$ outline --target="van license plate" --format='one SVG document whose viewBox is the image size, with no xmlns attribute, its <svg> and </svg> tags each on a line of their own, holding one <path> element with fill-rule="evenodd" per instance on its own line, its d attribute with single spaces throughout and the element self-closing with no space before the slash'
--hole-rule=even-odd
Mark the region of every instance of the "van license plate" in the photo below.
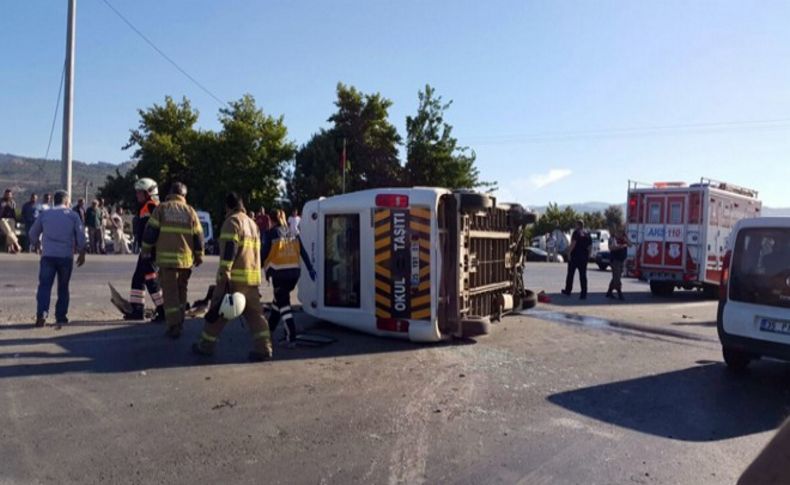
<svg viewBox="0 0 790 485">
<path fill-rule="evenodd" d="M 760 331 L 790 335 L 790 321 L 761 317 L 757 317 L 759 320 L 759 327 Z"/>
</svg>

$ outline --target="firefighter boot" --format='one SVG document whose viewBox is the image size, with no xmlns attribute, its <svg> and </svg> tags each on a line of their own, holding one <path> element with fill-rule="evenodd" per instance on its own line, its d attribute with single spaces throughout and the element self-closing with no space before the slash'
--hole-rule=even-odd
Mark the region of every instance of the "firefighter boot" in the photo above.
<svg viewBox="0 0 790 485">
<path fill-rule="evenodd" d="M 165 322 L 165 316 L 164 309 L 163 305 L 160 305 L 156 307 L 155 312 L 152 319 L 149 321 L 152 323 L 161 323 Z"/>
<path fill-rule="evenodd" d="M 193 353 L 199 355 L 208 357 L 213 356 L 214 352 L 214 348 L 216 341 L 216 337 L 213 341 L 205 339 L 205 333 L 197 342 L 193 343 L 192 348 Z"/>
<path fill-rule="evenodd" d="M 123 319 L 126 320 L 144 320 L 144 304 L 133 303 L 132 305 L 131 303 L 132 311 L 133 312 L 124 314 Z"/>
<path fill-rule="evenodd" d="M 261 362 L 271 360 L 273 355 L 272 343 L 268 328 L 264 327 L 265 330 L 260 331 L 253 335 L 254 349 L 248 353 L 248 360 L 252 362 Z"/>
</svg>

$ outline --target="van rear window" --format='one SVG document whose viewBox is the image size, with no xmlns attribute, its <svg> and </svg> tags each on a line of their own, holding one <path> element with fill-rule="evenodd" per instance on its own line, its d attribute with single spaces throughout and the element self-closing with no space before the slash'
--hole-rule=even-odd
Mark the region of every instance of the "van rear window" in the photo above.
<svg viewBox="0 0 790 485">
<path fill-rule="evenodd" d="M 325 256 L 324 279 L 324 306 L 343 307 L 359 308 L 360 301 L 360 219 L 358 214 L 340 214 L 325 216 L 325 229 L 324 252 Z"/>
<path fill-rule="evenodd" d="M 730 299 L 750 303 L 774 306 L 790 307 L 790 228 L 756 228 L 739 231 L 733 254 L 730 281 Z"/>
</svg>

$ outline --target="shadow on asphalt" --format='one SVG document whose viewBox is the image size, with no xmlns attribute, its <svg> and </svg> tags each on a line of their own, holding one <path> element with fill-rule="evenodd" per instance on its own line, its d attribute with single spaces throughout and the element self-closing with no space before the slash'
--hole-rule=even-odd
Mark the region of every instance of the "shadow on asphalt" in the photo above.
<svg viewBox="0 0 790 485">
<path fill-rule="evenodd" d="M 719 363 L 698 366 L 676 371 L 554 394 L 546 398 L 552 403 L 585 416 L 639 432 L 677 440 L 698 442 L 722 440 L 776 429 L 790 412 L 790 364 L 773 361 L 753 362 L 747 373 L 735 374 Z"/>
<path fill-rule="evenodd" d="M 190 348 L 202 332 L 203 319 L 187 320 L 182 337 L 174 342 L 164 336 L 165 326 L 160 324 L 121 324 L 117 322 L 75 322 L 69 326 L 97 327 L 87 332 L 59 334 L 50 329 L 36 329 L 28 325 L 5 325 L 0 328 L 30 328 L 30 338 L 0 338 L 0 378 L 49 375 L 76 372 L 99 373 L 116 373 L 191 366 L 246 363 L 251 341 L 248 331 L 238 320 L 230 323 L 222 334 L 213 357 L 194 356 Z M 309 332 L 334 338 L 337 342 L 321 347 L 301 346 L 295 349 L 284 349 L 274 345 L 275 361 L 328 358 L 380 353 L 411 351 L 425 348 L 425 344 L 416 344 L 402 340 L 374 337 L 322 322 L 311 322 L 300 327 Z M 474 343 L 471 339 L 433 345 L 460 345 Z M 47 352 L 39 351 L 38 345 L 48 345 Z M 274 340 L 281 336 L 282 328 L 278 328 Z M 50 351 L 52 343 L 59 349 Z M 38 336 L 46 331 L 47 337 Z"/>
<path fill-rule="evenodd" d="M 670 296 L 664 297 L 652 295 L 649 291 L 627 291 L 623 292 L 624 300 L 606 298 L 606 292 L 588 292 L 586 300 L 580 300 L 579 295 L 578 288 L 576 288 L 571 295 L 565 295 L 558 291 L 546 294 L 551 298 L 551 304 L 555 305 L 572 307 L 579 306 L 612 305 L 610 306 L 625 305 L 652 304 L 675 304 L 705 302 L 715 302 L 715 300 L 705 297 L 701 291 L 687 290 L 680 290 L 676 291 Z"/>
</svg>

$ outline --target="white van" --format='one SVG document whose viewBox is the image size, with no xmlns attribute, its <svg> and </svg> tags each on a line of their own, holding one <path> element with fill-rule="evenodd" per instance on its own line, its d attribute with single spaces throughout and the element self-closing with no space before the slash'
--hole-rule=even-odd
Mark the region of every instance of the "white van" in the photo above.
<svg viewBox="0 0 790 485">
<path fill-rule="evenodd" d="M 205 251 L 206 254 L 219 254 L 219 245 L 213 233 L 213 227 L 211 217 L 208 212 L 198 210 L 196 213 L 203 230 Z"/>
<path fill-rule="evenodd" d="M 732 231 L 725 256 L 717 318 L 718 333 L 723 349 L 723 355 L 728 367 L 737 370 L 744 369 L 750 361 L 765 356 L 790 360 L 790 217 L 763 217 L 740 220 Z"/>
<path fill-rule="evenodd" d="M 455 337 L 468 337 L 488 333 L 491 322 L 505 314 L 535 305 L 535 294 L 525 290 L 523 279 L 525 239 L 523 226 L 534 221 L 536 216 L 517 204 L 498 204 L 492 196 L 476 192 L 417 187 L 373 189 L 309 201 L 302 210 L 301 240 L 318 275 L 316 281 L 301 277 L 299 284 L 299 298 L 306 313 L 329 322 L 375 335 L 404 338 L 417 342 L 434 342 Z"/>
</svg>

